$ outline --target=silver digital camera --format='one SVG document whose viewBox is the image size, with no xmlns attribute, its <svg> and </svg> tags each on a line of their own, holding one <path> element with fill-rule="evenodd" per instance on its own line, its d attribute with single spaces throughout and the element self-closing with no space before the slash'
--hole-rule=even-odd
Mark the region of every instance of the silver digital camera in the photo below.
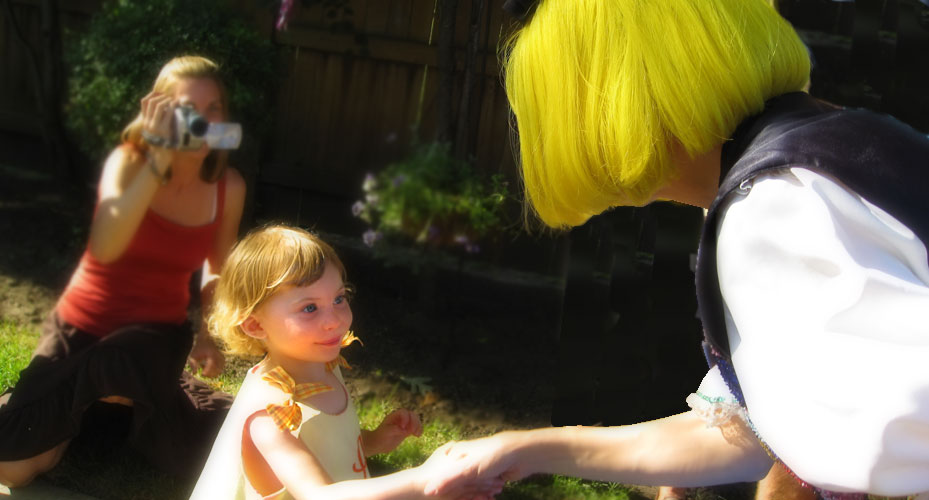
<svg viewBox="0 0 929 500">
<path fill-rule="evenodd" d="M 191 106 L 179 106 L 174 109 L 174 118 L 172 126 L 172 137 L 168 138 L 156 137 L 143 131 L 142 136 L 150 145 L 183 151 L 198 150 L 205 144 L 211 149 L 237 149 L 241 143 L 242 133 L 241 125 L 237 123 L 221 122 L 209 122 Z"/>
<path fill-rule="evenodd" d="M 212 149 L 237 149 L 241 141 L 241 127 L 239 123 L 209 122 L 192 107 L 188 106 L 180 106 L 175 109 L 175 116 L 174 125 L 176 150 L 197 150 L 205 143 Z"/>
</svg>

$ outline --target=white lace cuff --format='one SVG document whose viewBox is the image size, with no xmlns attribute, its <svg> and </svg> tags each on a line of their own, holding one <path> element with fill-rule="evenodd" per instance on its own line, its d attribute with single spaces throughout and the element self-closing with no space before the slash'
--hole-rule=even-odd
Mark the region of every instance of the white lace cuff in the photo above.
<svg viewBox="0 0 929 500">
<path fill-rule="evenodd" d="M 704 421 L 707 427 L 718 427 L 727 423 L 734 417 L 743 418 L 743 408 L 737 403 L 722 397 L 709 397 L 698 392 L 692 393 L 686 398 L 686 402 L 691 409 Z"/>
<path fill-rule="evenodd" d="M 689 395 L 686 399 L 686 403 L 696 414 L 702 418 L 708 427 L 718 427 L 728 422 L 732 417 L 737 416 L 747 422 L 742 408 L 738 401 L 730 392 L 722 377 L 718 367 L 714 366 L 707 373 L 696 392 Z"/>
</svg>

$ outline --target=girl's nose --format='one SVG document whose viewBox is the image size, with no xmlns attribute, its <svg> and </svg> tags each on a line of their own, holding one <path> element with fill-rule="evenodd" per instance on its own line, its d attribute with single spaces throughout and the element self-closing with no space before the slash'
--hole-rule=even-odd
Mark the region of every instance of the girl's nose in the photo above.
<svg viewBox="0 0 929 500">
<path fill-rule="evenodd" d="M 337 312 L 332 308 L 327 308 L 322 311 L 323 313 L 321 320 L 321 325 L 324 329 L 329 330 L 336 328 L 340 325 L 341 320 Z"/>
</svg>

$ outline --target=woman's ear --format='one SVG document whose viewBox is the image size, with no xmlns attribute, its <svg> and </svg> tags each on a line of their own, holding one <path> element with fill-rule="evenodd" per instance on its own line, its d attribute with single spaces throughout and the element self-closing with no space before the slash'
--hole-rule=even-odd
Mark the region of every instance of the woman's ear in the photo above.
<svg viewBox="0 0 929 500">
<path fill-rule="evenodd" d="M 259 339 L 263 339 L 267 337 L 267 334 L 262 327 L 259 321 L 254 315 L 250 315 L 244 320 L 240 326 L 241 328 L 248 336 Z"/>
</svg>

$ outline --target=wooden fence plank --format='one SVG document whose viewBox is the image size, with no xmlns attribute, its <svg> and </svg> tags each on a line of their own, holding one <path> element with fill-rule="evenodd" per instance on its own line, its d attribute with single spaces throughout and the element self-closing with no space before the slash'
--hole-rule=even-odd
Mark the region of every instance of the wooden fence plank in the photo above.
<svg viewBox="0 0 929 500">
<path fill-rule="evenodd" d="M 387 24 L 386 34 L 391 37 L 408 40 L 410 37 L 410 26 L 412 11 L 412 0 L 391 0 L 391 5 L 388 14 L 389 16 Z"/>
<path fill-rule="evenodd" d="M 366 34 L 370 35 L 378 35 L 382 36 L 387 34 L 387 29 L 390 3 L 384 0 L 375 0 L 368 3 L 364 22 L 361 26 Z"/>
<path fill-rule="evenodd" d="M 428 44 L 429 40 L 430 30 L 432 27 L 434 12 L 437 0 L 414 0 L 411 6 L 409 39 L 424 45 Z M 437 38 L 433 35 L 433 46 L 436 42 Z"/>
<path fill-rule="evenodd" d="M 341 54 L 348 52 L 358 55 L 362 55 L 383 61 L 419 65 L 427 64 L 433 67 L 437 66 L 437 56 L 435 46 L 429 46 L 419 43 L 374 36 L 368 37 L 365 52 L 352 35 L 333 33 L 329 31 L 311 28 L 300 28 L 282 32 L 277 35 L 277 41 L 283 45 L 298 46 L 326 53 Z M 487 74 L 496 74 L 497 70 L 496 57 L 493 53 L 484 53 L 485 63 L 480 67 L 485 67 Z M 463 64 L 464 54 L 463 48 L 455 52 L 459 70 Z"/>
</svg>

